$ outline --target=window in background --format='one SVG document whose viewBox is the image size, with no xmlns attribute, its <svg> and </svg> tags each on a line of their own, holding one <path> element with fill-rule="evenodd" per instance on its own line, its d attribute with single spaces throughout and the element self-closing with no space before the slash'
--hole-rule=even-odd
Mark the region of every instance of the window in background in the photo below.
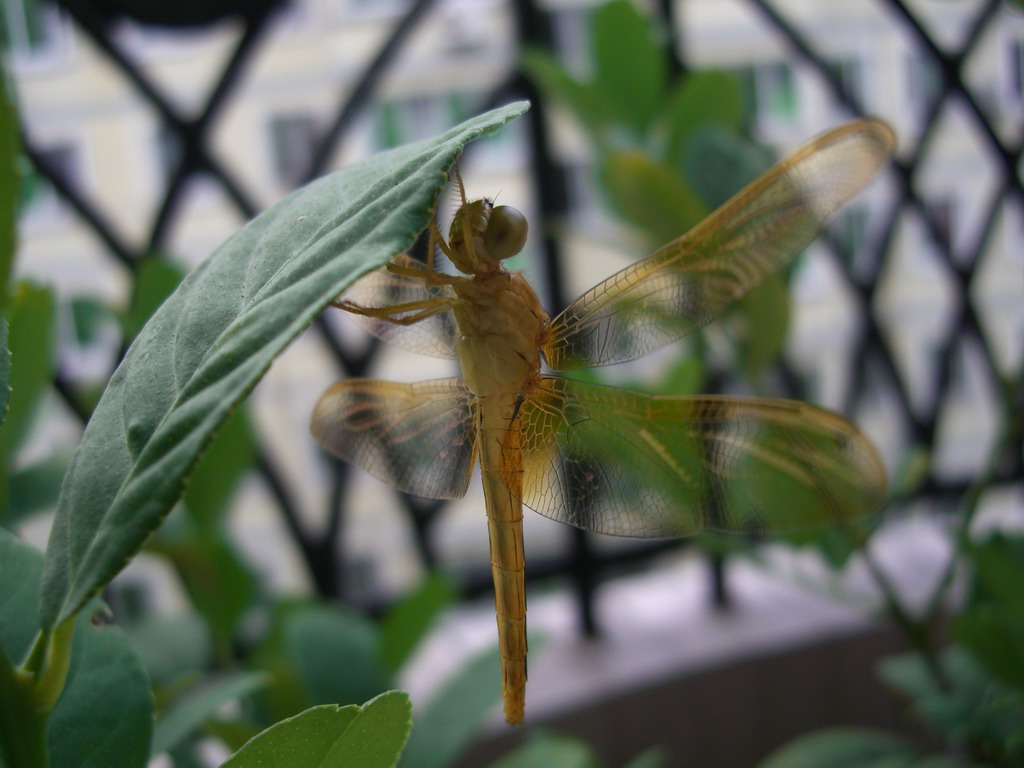
<svg viewBox="0 0 1024 768">
<path fill-rule="evenodd" d="M 775 61 L 756 63 L 744 66 L 733 72 L 739 77 L 743 89 L 746 119 L 759 129 L 769 131 L 779 127 L 791 126 L 798 116 L 798 98 L 794 73 L 791 66 L 787 62 Z"/>
<path fill-rule="evenodd" d="M 864 66 L 861 60 L 854 55 L 849 55 L 829 62 L 829 68 L 840 83 L 848 96 L 857 104 L 869 112 L 871 107 L 868 102 L 870 95 L 865 86 Z"/>
<path fill-rule="evenodd" d="M 929 57 L 913 54 L 908 57 L 908 100 L 913 114 L 918 120 L 923 120 L 940 95 L 943 89 L 943 78 L 936 65 Z"/>
<path fill-rule="evenodd" d="M 157 164 L 161 186 L 165 186 L 177 171 L 182 157 L 182 145 L 180 136 L 171 128 L 163 123 L 156 133 L 155 142 L 155 148 Z"/>
<path fill-rule="evenodd" d="M 441 133 L 467 118 L 472 106 L 463 94 L 450 93 L 407 97 L 380 101 L 377 105 L 375 138 L 377 150 L 389 149 L 410 142 L 425 139 Z"/>
<path fill-rule="evenodd" d="M 285 188 L 290 189 L 301 183 L 310 169 L 314 154 L 318 141 L 318 131 L 314 117 L 308 113 L 291 113 L 272 116 L 269 125 L 273 168 L 276 183 Z"/>
<path fill-rule="evenodd" d="M 23 215 L 28 219 L 38 221 L 43 220 L 52 221 L 61 217 L 66 213 L 66 207 L 54 187 L 49 180 L 32 167 L 22 178 L 20 207 Z M 37 151 L 43 165 L 48 167 L 70 187 L 77 190 L 81 188 L 81 158 L 79 148 L 69 141 L 55 144 Z"/>
<path fill-rule="evenodd" d="M 65 47 L 66 33 L 60 14 L 54 4 L 38 0 L 4 0 L 0 5 L 0 38 L 16 63 L 34 64 L 47 60 L 53 60 L 59 58 Z"/>
</svg>

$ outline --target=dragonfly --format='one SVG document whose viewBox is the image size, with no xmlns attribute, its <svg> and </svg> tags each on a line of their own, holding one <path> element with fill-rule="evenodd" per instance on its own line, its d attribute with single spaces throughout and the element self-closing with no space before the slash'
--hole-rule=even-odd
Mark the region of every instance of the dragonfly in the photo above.
<svg viewBox="0 0 1024 768">
<path fill-rule="evenodd" d="M 465 495 L 477 462 L 484 491 L 497 620 L 504 714 L 511 725 L 524 721 L 527 649 L 523 505 L 549 518 L 595 533 L 644 538 L 681 537 L 708 530 L 746 534 L 852 522 L 877 510 L 886 495 L 886 472 L 870 440 L 852 423 L 836 413 L 797 400 L 711 395 L 649 395 L 542 372 L 542 359 L 553 372 L 623 363 L 648 354 L 703 326 L 809 245 L 839 206 L 867 185 L 895 152 L 895 132 L 879 119 L 860 119 L 818 136 L 772 167 L 685 234 L 591 288 L 551 320 L 523 274 L 505 269 L 502 262 L 524 249 L 529 225 L 522 213 L 487 199 L 469 200 L 455 166 L 460 203 L 445 239 L 433 223 L 425 263 L 400 253 L 384 267 L 363 277 L 333 303 L 379 338 L 417 352 L 459 360 L 462 377 L 407 383 L 353 377 L 333 385 L 316 402 L 310 431 L 323 447 L 405 493 L 436 499 L 457 499 Z M 437 269 L 435 250 L 448 259 L 458 273 Z"/>
</svg>

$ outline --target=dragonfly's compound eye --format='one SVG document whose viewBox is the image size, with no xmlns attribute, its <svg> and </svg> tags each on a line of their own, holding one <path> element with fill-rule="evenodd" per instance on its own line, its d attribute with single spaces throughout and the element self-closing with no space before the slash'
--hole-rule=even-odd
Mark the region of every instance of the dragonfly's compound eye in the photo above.
<svg viewBox="0 0 1024 768">
<path fill-rule="evenodd" d="M 528 224 L 525 216 L 516 209 L 509 206 L 499 206 L 492 209 L 485 235 L 485 246 L 489 255 L 497 261 L 503 260 L 520 252 L 525 244 L 528 232 Z"/>
</svg>

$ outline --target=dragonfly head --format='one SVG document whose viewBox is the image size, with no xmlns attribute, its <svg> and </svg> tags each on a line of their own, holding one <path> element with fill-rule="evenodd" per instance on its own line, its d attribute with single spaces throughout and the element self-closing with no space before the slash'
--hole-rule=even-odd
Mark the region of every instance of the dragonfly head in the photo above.
<svg viewBox="0 0 1024 768">
<path fill-rule="evenodd" d="M 464 204 L 456 213 L 449 232 L 449 241 L 455 266 L 467 275 L 490 271 L 500 262 L 520 252 L 525 244 L 528 232 L 528 224 L 524 215 L 516 209 L 509 206 L 493 206 L 489 200 L 481 199 Z"/>
</svg>

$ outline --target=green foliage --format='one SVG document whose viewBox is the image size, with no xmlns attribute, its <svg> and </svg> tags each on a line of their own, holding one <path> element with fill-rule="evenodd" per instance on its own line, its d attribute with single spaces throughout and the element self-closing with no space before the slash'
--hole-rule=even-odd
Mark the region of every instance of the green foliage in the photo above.
<svg viewBox="0 0 1024 768">
<path fill-rule="evenodd" d="M 667 72 L 667 59 L 663 49 L 653 37 L 649 24 L 637 13 L 634 5 L 626 0 L 615 0 L 599 7 L 594 13 L 592 21 L 592 52 L 597 81 L 615 109 L 615 121 L 629 127 L 637 137 L 642 137 L 649 129 L 661 107 Z"/>
<path fill-rule="evenodd" d="M 886 659 L 879 670 L 884 681 L 908 698 L 916 716 L 945 739 L 952 746 L 969 745 L 972 754 L 992 765 L 1017 765 L 1024 761 L 1024 701 L 1020 694 L 996 681 L 963 650 L 954 646 L 945 650 L 939 659 L 944 680 L 937 680 L 920 654 L 913 653 Z"/>
<path fill-rule="evenodd" d="M 678 238 L 772 163 L 772 154 L 742 135 L 744 122 L 742 88 L 735 76 L 715 71 L 696 72 L 672 80 L 669 76 L 670 52 L 661 33 L 630 1 L 613 0 L 594 10 L 591 30 L 593 79 L 581 82 L 548 54 L 533 49 L 524 55 L 524 69 L 552 101 L 563 104 L 590 139 L 596 158 L 597 182 L 612 213 L 642 236 L 648 247 L 655 248 Z M 755 387 L 782 356 L 790 316 L 786 275 L 767 280 L 728 311 L 740 369 Z"/>
<path fill-rule="evenodd" d="M 41 613 L 44 630 L 50 630 L 75 613 L 124 566 L 181 496 L 186 479 L 226 418 L 266 370 L 275 356 L 346 286 L 408 246 L 427 223 L 450 164 L 467 143 L 525 111 L 526 104 L 514 104 L 469 121 L 434 140 L 400 148 L 352 165 L 302 188 L 241 229 L 185 280 L 145 325 L 112 378 L 87 427 L 67 473 L 46 558 Z"/>
<path fill-rule="evenodd" d="M 924 755 L 911 743 L 884 732 L 863 728 L 833 728 L 820 731 L 787 744 L 759 764 L 758 768 L 958 768 L 967 768 L 967 764 L 951 758 Z"/>
<path fill-rule="evenodd" d="M 60 698 L 49 719 L 41 722 L 52 765 L 91 768 L 139 768 L 147 761 L 152 725 L 152 700 L 145 670 L 123 630 L 103 623 L 104 606 L 95 601 L 80 613 L 70 655 L 70 665 Z M 42 554 L 0 529 L 0 648 L 5 658 L 15 663 L 26 656 L 38 629 L 39 584 L 43 566 Z M 21 708 L 0 707 L 0 756 L 6 755 L 9 768 L 37 763 L 20 761 L 12 756 L 24 733 L 12 734 L 10 728 L 29 730 L 39 727 L 39 720 Z M 31 679 L 7 666 L 9 676 L 0 675 L 0 701 L 38 701 L 39 694 Z"/>
<path fill-rule="evenodd" d="M 222 768 L 280 768 L 306 766 L 317 766 L 321 768 L 391 768 L 396 764 L 411 727 L 411 705 L 406 694 L 393 691 L 380 695 L 362 706 L 352 705 L 341 707 L 330 705 L 315 707 L 275 725 L 256 736 L 224 763 Z"/>
<path fill-rule="evenodd" d="M 853 729 L 835 729 L 817 732 L 794 741 L 761 764 L 760 768 L 864 768 L 889 765 L 934 768 L 962 768 L 975 767 L 1010 768 L 1024 764 L 1024 692 L 1019 679 L 1021 645 L 1020 624 L 1022 599 L 1019 579 L 1024 571 L 1024 538 L 997 534 L 979 543 L 965 542 L 964 561 L 973 571 L 973 592 L 963 613 L 951 621 L 953 638 L 958 642 L 937 653 L 920 639 L 913 625 L 905 627 L 921 650 L 884 660 L 879 669 L 881 678 L 906 700 L 914 717 L 934 734 L 934 740 L 948 747 L 944 753 L 930 754 L 902 737 Z"/>
<path fill-rule="evenodd" d="M 953 624 L 953 636 L 994 677 L 1024 693 L 1024 590 L 1021 585 L 1024 572 L 1024 537 L 1011 537 L 1001 534 L 996 534 L 983 542 L 970 545 L 969 553 L 975 568 L 973 591 L 969 606 Z"/>
</svg>

